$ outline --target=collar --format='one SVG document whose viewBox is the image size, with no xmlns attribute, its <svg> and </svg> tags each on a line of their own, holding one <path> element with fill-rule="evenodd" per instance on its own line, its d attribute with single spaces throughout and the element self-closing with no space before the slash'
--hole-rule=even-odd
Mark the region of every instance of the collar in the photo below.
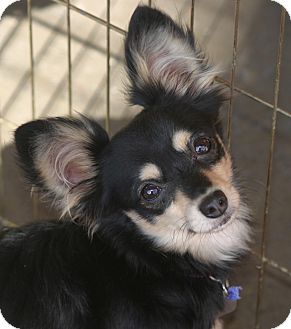
<svg viewBox="0 0 291 329">
<path fill-rule="evenodd" d="M 243 288 L 239 286 L 229 286 L 229 284 L 228 280 L 223 281 L 213 276 L 209 275 L 208 278 L 213 281 L 219 284 L 220 285 L 223 292 L 224 298 L 224 307 L 222 311 L 219 315 L 219 317 L 221 317 L 227 314 L 231 313 L 235 310 L 237 306 L 237 302 L 240 298 L 240 292 Z"/>
<path fill-rule="evenodd" d="M 222 281 L 222 280 L 215 277 L 211 275 L 209 275 L 208 278 L 213 281 L 219 283 L 221 287 L 223 292 L 224 297 L 226 297 L 228 294 L 228 290 L 229 284 L 228 280 Z"/>
<path fill-rule="evenodd" d="M 213 281 L 216 282 L 220 285 L 223 292 L 224 297 L 226 300 L 235 301 L 241 299 L 240 294 L 241 289 L 242 291 L 242 287 L 240 286 L 230 286 L 228 280 L 223 281 L 211 275 L 209 275 L 208 278 Z"/>
</svg>

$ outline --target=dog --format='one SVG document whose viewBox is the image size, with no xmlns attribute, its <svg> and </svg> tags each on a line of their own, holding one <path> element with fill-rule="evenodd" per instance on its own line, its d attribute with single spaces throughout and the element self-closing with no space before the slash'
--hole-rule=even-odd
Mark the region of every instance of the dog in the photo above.
<svg viewBox="0 0 291 329">
<path fill-rule="evenodd" d="M 233 266 L 247 252 L 250 236 L 250 217 L 234 177 L 231 157 L 224 144 L 219 110 L 226 97 L 222 87 L 214 82 L 215 72 L 197 45 L 190 30 L 175 23 L 170 17 L 158 10 L 139 5 L 131 18 L 125 42 L 125 54 L 128 83 L 127 93 L 130 103 L 144 108 L 131 122 L 110 140 L 104 129 L 93 120 L 82 116 L 75 118 L 60 117 L 37 120 L 22 125 L 15 131 L 15 141 L 20 165 L 30 183 L 43 192 L 44 196 L 61 211 L 63 220 L 40 222 L 17 228 L 3 229 L 0 234 L 0 307 L 4 316 L 13 326 L 23 329 L 209 329 L 220 327 L 219 317 L 225 306 L 225 283 Z"/>
</svg>

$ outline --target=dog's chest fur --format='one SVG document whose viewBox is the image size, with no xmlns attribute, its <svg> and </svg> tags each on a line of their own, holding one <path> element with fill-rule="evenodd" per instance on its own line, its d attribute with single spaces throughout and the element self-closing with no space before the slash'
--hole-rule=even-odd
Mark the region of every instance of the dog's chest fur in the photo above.
<svg viewBox="0 0 291 329">
<path fill-rule="evenodd" d="M 223 303 L 222 291 L 219 284 L 208 279 L 204 267 L 187 256 L 183 257 L 176 255 L 163 255 L 147 248 L 146 243 L 140 243 L 140 236 L 133 235 L 128 231 L 122 233 L 113 245 L 106 240 L 106 232 L 100 236 L 96 235 L 91 241 L 86 237 L 86 233 L 69 223 L 61 224 L 57 223 L 44 223 L 28 227 L 24 230 L 19 230 L 18 234 L 8 232 L 2 241 L 1 250 L 8 255 L 8 248 L 15 250 L 4 263 L 3 273 L 7 273 L 10 266 L 10 280 L 0 287 L 2 299 L 6 301 L 3 305 L 2 312 L 15 325 L 22 324 L 21 328 L 25 329 L 34 328 L 34 321 L 38 322 L 42 329 L 50 328 L 49 324 L 54 323 L 53 328 L 61 329 L 128 329 L 132 328 L 147 329 L 179 329 L 211 329 Z M 35 270 L 35 262 L 40 257 L 45 257 L 38 265 L 38 274 Z M 32 256 L 29 249 L 38 244 L 38 250 Z M 14 282 L 19 282 L 17 290 L 15 290 Z M 27 286 L 34 286 L 28 293 Z M 27 236 L 31 237 L 28 244 Z M 48 250 L 44 256 L 44 249 Z M 37 296 L 41 296 L 41 302 Z"/>
<path fill-rule="evenodd" d="M 93 305 L 92 314 L 101 314 L 98 328 L 112 328 L 127 329 L 131 328 L 158 329 L 175 329 L 212 328 L 215 319 L 223 306 L 223 296 L 221 286 L 208 278 L 207 273 L 212 270 L 217 272 L 216 268 L 206 268 L 192 259 L 189 255 L 182 256 L 174 254 L 163 254 L 151 249 L 147 242 L 141 242 L 140 237 L 129 230 L 120 234 L 113 247 L 111 241 L 107 244 L 105 232 L 100 239 L 96 238 L 91 247 L 94 255 L 96 270 L 92 272 L 99 276 L 92 276 L 93 283 L 87 288 L 92 291 L 92 286 L 97 287 L 92 298 Z M 94 250 L 100 250 L 96 257 Z M 100 305 L 100 295 L 103 299 Z M 225 275 L 220 271 L 219 275 Z M 98 265 L 102 263 L 102 268 Z"/>
<path fill-rule="evenodd" d="M 105 328 L 143 328 L 147 329 L 154 328 L 179 328 L 192 329 L 194 322 L 196 328 L 210 328 L 223 303 L 222 298 L 222 292 L 220 286 L 205 277 L 201 278 L 192 276 L 188 273 L 184 274 L 181 267 L 181 273 L 172 272 L 171 266 L 164 265 L 164 273 L 159 274 L 151 272 L 156 269 L 153 267 L 149 273 L 145 268 L 143 272 L 137 274 L 129 270 L 124 270 L 121 275 L 119 271 L 122 266 L 122 262 L 118 264 L 118 271 L 114 266 L 114 260 L 109 268 L 104 271 L 104 293 L 107 297 L 109 306 L 106 311 L 108 315 L 103 318 Z M 172 266 L 178 268 L 177 264 L 177 260 L 173 260 Z M 107 284 L 108 277 L 113 284 Z M 129 266 L 124 263 L 124 267 Z M 96 291 L 97 295 L 101 291 Z M 97 312 L 97 309 L 92 312 Z"/>
</svg>

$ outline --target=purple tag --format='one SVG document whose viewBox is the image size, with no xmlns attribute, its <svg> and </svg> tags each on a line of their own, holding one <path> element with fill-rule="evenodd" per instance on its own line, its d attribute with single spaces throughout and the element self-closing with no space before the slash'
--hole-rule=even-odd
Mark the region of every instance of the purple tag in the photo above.
<svg viewBox="0 0 291 329">
<path fill-rule="evenodd" d="M 235 301 L 240 299 L 241 298 L 240 295 L 240 290 L 242 290 L 242 287 L 238 286 L 231 286 L 227 288 L 227 294 L 226 299 L 228 300 Z"/>
</svg>

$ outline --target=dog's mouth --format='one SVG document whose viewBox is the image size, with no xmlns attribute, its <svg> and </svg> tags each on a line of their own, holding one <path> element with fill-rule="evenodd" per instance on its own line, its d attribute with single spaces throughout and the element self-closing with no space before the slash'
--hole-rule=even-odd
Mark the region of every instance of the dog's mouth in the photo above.
<svg viewBox="0 0 291 329">
<path fill-rule="evenodd" d="M 219 223 L 214 226 L 209 232 L 212 232 L 221 230 L 232 220 L 234 216 L 233 215 L 235 214 L 231 213 L 228 213 L 224 215 L 222 219 L 220 219 Z"/>
<path fill-rule="evenodd" d="M 214 233 L 223 230 L 226 226 L 230 225 L 228 224 L 234 220 L 235 220 L 235 212 L 233 211 L 228 211 L 228 212 L 219 218 L 216 219 L 207 230 L 203 229 L 205 230 L 194 229 L 189 223 L 188 227 L 188 231 L 191 233 L 195 234 L 204 233 L 202 234 Z"/>
</svg>

